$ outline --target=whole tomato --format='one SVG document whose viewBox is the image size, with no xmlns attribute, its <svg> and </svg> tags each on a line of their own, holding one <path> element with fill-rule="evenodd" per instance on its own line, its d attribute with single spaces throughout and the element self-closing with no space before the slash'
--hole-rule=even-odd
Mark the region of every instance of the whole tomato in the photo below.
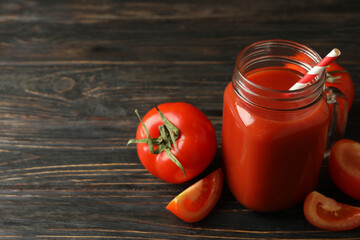
<svg viewBox="0 0 360 240">
<path fill-rule="evenodd" d="M 350 75 L 343 67 L 338 64 L 334 62 L 333 62 L 326 68 L 327 74 L 326 81 L 325 85 L 328 87 L 334 87 L 338 89 L 346 96 L 348 103 L 348 112 L 350 111 L 352 104 L 354 100 L 354 84 Z"/>
<path fill-rule="evenodd" d="M 208 166 L 215 156 L 217 147 L 216 136 L 214 128 L 209 119 L 198 109 L 192 105 L 182 102 L 165 103 L 151 109 L 142 119 L 138 116 L 141 122 L 138 127 L 136 134 L 136 139 L 128 141 L 128 144 L 133 143 L 137 143 L 137 153 L 140 160 L 146 169 L 155 176 L 169 183 L 181 183 L 190 180 L 199 174 Z"/>
</svg>

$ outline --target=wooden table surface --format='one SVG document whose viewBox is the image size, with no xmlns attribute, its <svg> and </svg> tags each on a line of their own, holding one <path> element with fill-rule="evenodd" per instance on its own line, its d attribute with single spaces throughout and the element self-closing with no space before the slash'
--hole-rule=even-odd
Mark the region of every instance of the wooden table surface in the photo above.
<svg viewBox="0 0 360 240">
<path fill-rule="evenodd" d="M 181 221 L 164 208 L 168 202 L 180 192 L 220 164 L 223 89 L 231 79 L 236 55 L 246 46 L 256 41 L 279 38 L 297 41 L 314 49 L 323 56 L 334 47 L 341 49 L 343 54 L 338 62 L 350 71 L 355 83 L 355 100 L 348 121 L 346 137 L 360 141 L 360 6 L 359 0 L 269 1 L 263 0 L 223 1 L 104 0 L 90 1 L 7 0 L 0 3 L 0 239 L 204 239 L 301 238 L 329 238 L 360 239 L 360 229 L 344 232 L 328 232 L 313 227 L 304 218 L 301 205 L 282 212 L 264 214 L 250 211 L 237 202 L 226 187 L 215 209 L 201 222 L 190 224 Z M 135 146 L 126 147 L 127 140 L 134 137 L 138 123 L 134 108 L 144 115 L 155 103 L 185 101 L 201 109 L 215 125 L 219 152 L 210 167 L 197 178 L 184 184 L 172 185 L 155 178 L 145 170 L 138 159 Z M 325 160 L 317 190 L 340 201 L 359 206 L 359 202 L 344 195 L 330 181 Z"/>
</svg>

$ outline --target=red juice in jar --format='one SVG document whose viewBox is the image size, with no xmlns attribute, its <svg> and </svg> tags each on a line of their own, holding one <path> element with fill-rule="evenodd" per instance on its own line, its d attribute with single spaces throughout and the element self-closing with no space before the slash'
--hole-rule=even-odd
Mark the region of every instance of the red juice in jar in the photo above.
<svg viewBox="0 0 360 240">
<path fill-rule="evenodd" d="M 317 82 L 310 86 L 296 91 L 287 91 L 306 72 L 321 59 L 316 52 L 300 44 L 282 40 L 271 40 L 253 44 L 241 52 L 238 56 L 234 72 L 233 80 L 226 88 L 224 94 L 222 144 L 222 154 L 226 180 L 229 188 L 238 201 L 248 208 L 257 211 L 274 211 L 281 210 L 291 207 L 304 199 L 308 193 L 315 189 L 319 176 L 327 140 L 329 121 L 329 109 L 325 98 L 323 85 L 325 80 L 325 74 L 321 75 Z M 298 52 L 304 53 L 299 58 Z"/>
<path fill-rule="evenodd" d="M 275 90 L 287 90 L 291 88 L 301 77 L 298 73 L 284 69 L 275 69 L 269 68 L 271 69 L 263 69 L 246 75 L 246 78 L 251 81 L 251 82 L 261 86 L 264 87 Z"/>
</svg>

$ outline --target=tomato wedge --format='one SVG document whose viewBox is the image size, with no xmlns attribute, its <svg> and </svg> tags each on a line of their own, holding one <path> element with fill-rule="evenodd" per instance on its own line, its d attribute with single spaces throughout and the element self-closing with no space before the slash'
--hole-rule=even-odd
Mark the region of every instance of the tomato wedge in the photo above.
<svg viewBox="0 0 360 240">
<path fill-rule="evenodd" d="M 356 228 L 360 226 L 360 208 L 337 202 L 333 199 L 325 196 L 321 194 L 316 191 L 312 191 L 306 198 L 304 204 L 304 213 L 307 220 L 313 225 L 317 227 L 325 230 L 334 231 L 341 231 L 350 230 Z"/>
<path fill-rule="evenodd" d="M 360 201 L 360 143 L 352 140 L 346 139 L 342 139 L 335 144 L 332 148 L 331 153 L 329 159 L 328 168 L 330 176 L 333 181 L 337 187 L 349 196 Z"/>
<path fill-rule="evenodd" d="M 200 180 L 189 187 L 177 196 L 168 204 L 166 208 L 179 218 L 186 222 L 196 222 L 201 220 L 209 214 L 216 204 L 221 194 L 223 185 L 223 175 L 221 167 L 210 174 L 206 177 Z"/>
</svg>

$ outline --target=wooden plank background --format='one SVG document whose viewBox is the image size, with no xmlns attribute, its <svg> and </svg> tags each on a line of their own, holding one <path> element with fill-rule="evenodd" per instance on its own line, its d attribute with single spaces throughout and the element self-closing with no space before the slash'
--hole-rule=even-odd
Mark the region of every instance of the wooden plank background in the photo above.
<svg viewBox="0 0 360 240">
<path fill-rule="evenodd" d="M 190 224 L 182 222 L 165 209 L 166 204 L 180 192 L 220 164 L 222 111 L 222 95 L 226 84 L 230 81 L 237 53 L 247 45 L 260 40 L 279 38 L 297 41 L 313 48 L 323 55 L 336 46 L 344 52 L 339 61 L 351 74 L 355 83 L 355 100 L 349 117 L 346 137 L 360 141 L 360 41 L 360 2 L 356 0 L 272 1 L 261 0 L 223 1 L 105 0 L 91 1 L 7 0 L 0 3 L 0 239 L 115 239 L 119 238 L 140 239 L 231 239 L 280 238 L 284 239 L 327 238 L 360 239 L 360 229 L 336 233 L 320 230 L 310 225 L 305 219 L 300 205 L 286 211 L 266 214 L 249 211 L 239 204 L 225 187 L 218 204 L 208 217 L 201 222 Z M 193 104 L 204 112 L 215 126 L 219 148 L 213 163 L 203 174 L 188 183 L 172 185 L 155 178 L 145 170 L 138 160 L 135 146 L 126 147 L 127 140 L 134 137 L 138 122 L 134 112 L 135 107 L 143 115 L 156 103 L 183 101 Z M 325 160 L 318 190 L 340 201 L 359 206 L 359 202 L 344 195 L 330 181 Z"/>
</svg>

